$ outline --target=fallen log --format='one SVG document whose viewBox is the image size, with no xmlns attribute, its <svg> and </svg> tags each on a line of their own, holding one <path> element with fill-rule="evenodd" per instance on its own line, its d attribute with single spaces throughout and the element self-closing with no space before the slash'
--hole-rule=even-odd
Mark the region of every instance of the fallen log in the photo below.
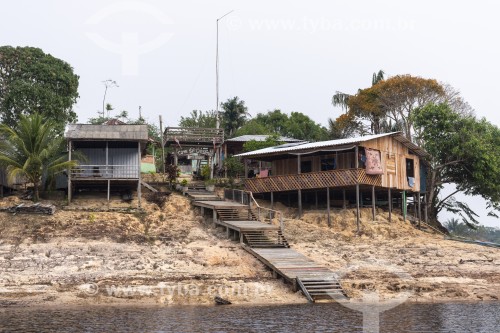
<svg viewBox="0 0 500 333">
<path fill-rule="evenodd" d="M 214 300 L 217 306 L 218 305 L 228 305 L 233 304 L 229 301 L 224 299 L 219 296 L 216 296 L 214 299 Z"/>
<path fill-rule="evenodd" d="M 14 214 L 41 214 L 52 215 L 56 212 L 56 207 L 51 204 L 42 204 L 38 203 L 34 204 L 27 204 L 23 203 L 18 205 L 7 207 L 0 209 L 0 211 L 5 211 Z"/>
</svg>

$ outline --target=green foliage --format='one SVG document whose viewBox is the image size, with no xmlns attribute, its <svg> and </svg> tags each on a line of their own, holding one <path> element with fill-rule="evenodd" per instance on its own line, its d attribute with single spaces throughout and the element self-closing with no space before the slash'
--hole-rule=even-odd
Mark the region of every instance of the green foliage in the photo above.
<svg viewBox="0 0 500 333">
<path fill-rule="evenodd" d="M 397 75 L 385 80 L 383 70 L 373 74 L 371 87 L 364 89 L 359 89 L 355 95 L 350 95 L 338 92 L 332 97 L 332 104 L 344 108 L 349 119 L 339 117 L 334 121 L 330 119 L 330 137 L 341 137 L 357 135 L 376 134 L 394 131 L 402 131 L 408 139 L 412 140 L 413 132 L 412 114 L 414 110 L 429 103 L 434 103 L 448 99 L 447 92 L 443 86 L 433 79 L 426 79 L 409 75 Z M 456 102 L 456 96 L 453 97 Z"/>
<path fill-rule="evenodd" d="M 0 51 L 0 116 L 3 123 L 12 128 L 16 127 L 22 116 L 37 113 L 41 114 L 47 119 L 57 120 L 56 127 L 58 131 L 62 133 L 66 124 L 77 120 L 77 115 L 72 109 L 78 97 L 78 84 L 79 77 L 73 73 L 73 68 L 67 63 L 50 55 L 44 53 L 41 49 L 32 47 L 21 47 L 1 46 Z"/>
<path fill-rule="evenodd" d="M 225 132 L 226 137 L 231 138 L 238 129 L 243 126 L 248 116 L 249 116 L 247 107 L 245 105 L 245 101 L 241 100 L 237 96 L 227 100 L 227 101 L 221 104 L 223 111 L 222 118 L 222 122 Z"/>
<path fill-rule="evenodd" d="M 262 135 L 266 134 L 271 135 L 275 134 L 281 136 L 290 137 L 302 140 L 311 141 L 319 141 L 328 139 L 328 133 L 327 129 L 316 123 L 305 114 L 298 112 L 292 112 L 290 116 L 282 112 L 278 109 L 264 113 L 260 113 L 256 115 L 256 117 L 246 122 L 234 135 L 237 136 L 248 134 L 258 135 Z"/>
<path fill-rule="evenodd" d="M 187 179 L 183 179 L 180 183 L 183 187 L 185 187 L 189 184 L 188 183 Z"/>
<path fill-rule="evenodd" d="M 298 112 L 292 112 L 290 116 L 284 124 L 286 136 L 302 140 L 313 141 L 322 141 L 328 139 L 328 133 L 325 127 L 320 126 L 307 116 L 302 113 Z"/>
<path fill-rule="evenodd" d="M 267 137 L 264 141 L 251 140 L 247 142 L 244 143 L 243 147 L 243 151 L 246 152 L 253 151 L 269 147 L 271 147 L 283 144 L 284 143 L 280 141 L 280 136 L 277 134 L 272 134 Z"/>
<path fill-rule="evenodd" d="M 239 175 L 244 173 L 244 166 L 243 164 L 238 158 L 234 157 L 229 157 L 224 160 L 224 167 L 225 167 L 227 171 L 228 177 L 233 178 L 237 177 Z"/>
<path fill-rule="evenodd" d="M 34 200 L 37 201 L 39 196 L 39 187 L 44 176 L 49 180 L 53 179 L 56 174 L 77 165 L 77 161 L 68 161 L 66 150 L 66 141 L 58 132 L 57 128 L 54 122 L 49 120 L 44 120 L 41 114 L 35 113 L 28 116 L 21 115 L 19 123 L 14 129 L 5 124 L 0 124 L 0 135 L 6 139 L 0 142 L 0 165 L 6 167 L 8 173 L 11 178 L 18 176 L 24 177 L 30 182 L 34 184 Z"/>
<path fill-rule="evenodd" d="M 457 219 L 452 218 L 445 222 L 444 227 L 454 236 L 464 237 L 476 240 L 489 242 L 500 243 L 500 229 L 491 227 L 487 227 L 482 225 L 477 226 L 473 228 L 466 224 L 461 222 Z"/>
<path fill-rule="evenodd" d="M 417 138 L 422 144 L 424 149 L 431 154 L 431 174 L 435 179 L 434 190 L 439 191 L 445 183 L 455 183 L 457 190 L 469 195 L 479 195 L 488 201 L 489 208 L 494 208 L 489 214 L 494 215 L 500 202 L 500 150 L 500 129 L 484 119 L 477 119 L 473 116 L 460 114 L 452 110 L 449 105 L 442 103 L 437 105 L 431 104 L 416 110 L 412 119 L 419 134 Z M 449 200 L 435 202 L 437 213 L 443 208 L 459 214 L 465 223 L 476 223 L 475 216 L 470 208 L 462 203 L 455 200 L 450 195 Z"/>
<path fill-rule="evenodd" d="M 173 181 L 175 181 L 180 174 L 180 169 L 175 165 L 166 165 L 165 168 L 165 173 L 168 181 L 169 181 L 171 187 Z"/>
<path fill-rule="evenodd" d="M 182 127 L 208 128 L 216 128 L 216 111 L 207 111 L 193 110 L 189 116 L 185 117 L 181 116 L 181 118 L 179 122 L 179 126 Z"/>
<path fill-rule="evenodd" d="M 270 134 L 273 132 L 265 125 L 264 124 L 266 123 L 259 122 L 261 121 L 255 118 L 249 120 L 240 128 L 235 132 L 234 136 L 236 137 L 244 135 L 265 135 Z"/>
<path fill-rule="evenodd" d="M 208 164 L 201 166 L 201 171 L 200 171 L 202 178 L 206 180 L 210 178 L 211 172 L 211 168 Z"/>
</svg>

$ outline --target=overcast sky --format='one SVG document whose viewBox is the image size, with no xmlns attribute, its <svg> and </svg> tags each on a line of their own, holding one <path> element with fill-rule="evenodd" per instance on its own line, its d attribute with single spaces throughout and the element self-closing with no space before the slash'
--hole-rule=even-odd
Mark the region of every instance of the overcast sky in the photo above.
<svg viewBox="0 0 500 333">
<path fill-rule="evenodd" d="M 370 85 L 372 73 L 381 69 L 388 75 L 409 74 L 446 82 L 458 89 L 480 117 L 485 117 L 494 124 L 500 125 L 500 68 L 499 21 L 500 5 L 493 1 L 310 1 L 115 1 L 20 0 L 3 2 L 0 24 L 0 45 L 35 46 L 71 64 L 80 78 L 80 98 L 75 108 L 81 123 L 101 111 L 104 88 L 102 80 L 114 79 L 120 86 L 109 90 L 107 100 L 118 111 L 127 110 L 132 117 L 138 117 L 138 107 L 142 106 L 143 116 L 155 123 L 162 114 L 166 125 L 176 126 L 181 115 L 187 116 L 192 109 L 207 110 L 215 108 L 215 63 L 216 19 L 232 10 L 219 24 L 220 80 L 220 101 L 237 95 L 245 101 L 252 115 L 277 108 L 285 112 L 298 111 L 325 125 L 329 117 L 338 117 L 342 110 L 331 107 L 331 96 L 337 90 L 350 93 Z M 497 219 L 482 219 L 486 224 L 500 226 Z"/>
</svg>

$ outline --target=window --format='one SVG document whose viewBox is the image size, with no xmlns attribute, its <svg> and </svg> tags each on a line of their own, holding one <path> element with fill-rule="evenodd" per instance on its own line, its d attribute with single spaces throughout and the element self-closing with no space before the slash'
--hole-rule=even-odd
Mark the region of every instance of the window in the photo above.
<svg viewBox="0 0 500 333">
<path fill-rule="evenodd" d="M 406 176 L 409 177 L 415 177 L 414 162 L 414 160 L 412 159 L 406 158 Z"/>
<path fill-rule="evenodd" d="M 312 171 L 312 162 L 310 161 L 301 161 L 301 173 L 308 173 Z"/>
<path fill-rule="evenodd" d="M 332 158 L 328 159 L 321 159 L 321 171 L 325 171 L 332 170 L 336 169 L 336 165 L 335 158 Z"/>
</svg>

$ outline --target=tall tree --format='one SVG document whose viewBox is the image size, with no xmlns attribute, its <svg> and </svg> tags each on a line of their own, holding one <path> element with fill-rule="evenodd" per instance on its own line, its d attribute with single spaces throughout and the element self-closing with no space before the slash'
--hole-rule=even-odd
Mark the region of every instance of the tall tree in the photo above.
<svg viewBox="0 0 500 333">
<path fill-rule="evenodd" d="M 430 217 L 437 220 L 437 215 L 443 210 L 448 210 L 462 217 L 463 222 L 469 225 L 477 224 L 477 214 L 466 204 L 455 199 L 454 194 L 461 192 L 467 195 L 479 195 L 487 201 L 490 215 L 496 216 L 500 208 L 500 158 L 500 129 L 483 119 L 478 120 L 474 116 L 453 111 L 449 105 L 442 103 L 440 104 L 429 104 L 422 108 L 417 109 L 412 117 L 418 135 L 417 139 L 421 142 L 423 147 L 431 155 L 430 164 L 430 173 L 428 177 L 428 211 Z M 455 184 L 457 190 L 446 197 L 439 197 L 440 192 L 445 184 Z"/>
<path fill-rule="evenodd" d="M 341 115 L 334 120 L 330 118 L 328 121 L 330 138 L 337 139 L 345 138 L 353 135 L 357 132 L 364 133 L 362 122 L 356 120 L 353 112 L 349 113 L 349 101 L 352 95 L 337 91 L 332 98 L 332 106 L 340 106 L 346 113 Z M 380 81 L 384 80 L 385 73 L 382 69 L 377 72 L 374 72 L 372 76 L 372 86 L 376 85 Z M 362 90 L 358 89 L 358 93 Z"/>
<path fill-rule="evenodd" d="M 365 89 L 360 89 L 357 94 L 349 97 L 347 104 L 347 113 L 351 115 L 354 119 L 360 120 L 360 124 L 365 125 L 357 130 L 362 134 L 368 133 L 377 134 L 397 130 L 402 131 L 408 139 L 412 140 L 414 132 L 412 116 L 415 109 L 422 107 L 429 103 L 439 103 L 447 100 L 446 92 L 442 85 L 433 79 L 426 79 L 409 75 L 398 75 L 385 80 L 377 81 L 377 83 L 370 87 Z"/>
<path fill-rule="evenodd" d="M 55 174 L 78 164 L 75 160 L 69 162 L 66 153 L 66 142 L 63 136 L 58 133 L 55 122 L 50 120 L 44 120 L 43 116 L 37 113 L 27 116 L 21 115 L 19 122 L 15 128 L 9 126 L 5 124 L 0 124 L 0 135 L 6 139 L 0 142 L 0 165 L 5 166 L 10 177 L 22 176 L 34 185 L 34 193 L 33 198 L 36 202 L 39 198 L 39 189 L 43 176 L 47 179 L 53 179 Z"/>
<path fill-rule="evenodd" d="M 73 69 L 69 64 L 48 54 L 44 53 L 41 49 L 32 47 L 21 47 L 1 46 L 0 51 L 0 117 L 3 123 L 14 128 L 18 123 L 21 116 L 36 113 L 43 114 L 45 118 L 57 119 L 57 129 L 62 132 L 67 123 L 76 121 L 77 115 L 72 109 L 78 97 L 78 75 L 74 74 Z"/>
<path fill-rule="evenodd" d="M 179 123 L 179 127 L 188 127 L 209 128 L 216 128 L 216 111 L 211 110 L 207 111 L 193 110 L 188 117 L 181 116 Z"/>
<path fill-rule="evenodd" d="M 237 96 L 227 100 L 227 101 L 221 104 L 223 111 L 222 117 L 222 121 L 225 131 L 226 136 L 231 138 L 238 128 L 239 129 L 244 124 L 246 120 L 249 115 L 247 107 L 245 105 L 245 101 L 241 100 Z"/>
<path fill-rule="evenodd" d="M 298 139 L 310 141 L 320 141 L 328 139 L 328 133 L 326 128 L 316 123 L 310 118 L 302 113 L 298 112 L 292 112 L 290 116 L 284 125 L 284 135 L 287 136 Z"/>
</svg>

